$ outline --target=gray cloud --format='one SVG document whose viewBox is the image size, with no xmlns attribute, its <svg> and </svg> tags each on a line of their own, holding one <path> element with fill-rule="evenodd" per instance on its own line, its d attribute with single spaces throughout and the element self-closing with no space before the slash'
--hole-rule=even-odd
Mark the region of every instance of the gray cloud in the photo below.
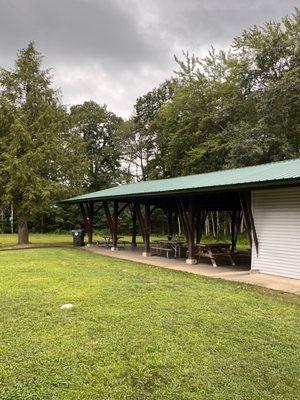
<svg viewBox="0 0 300 400">
<path fill-rule="evenodd" d="M 260 24 L 269 19 L 279 19 L 283 16 L 292 12 L 297 3 L 295 0 L 175 0 L 0 0 L 0 65 L 7 68 L 12 65 L 17 50 L 25 46 L 31 40 L 35 41 L 39 49 L 45 56 L 45 66 L 53 68 L 55 79 L 54 85 L 61 86 L 65 102 L 70 104 L 92 99 L 108 105 L 110 109 L 124 116 L 129 116 L 136 98 L 170 75 L 175 66 L 173 60 L 173 53 L 180 53 L 181 49 L 188 49 L 197 55 L 204 56 L 211 44 L 218 48 L 228 46 L 234 36 L 254 24 Z"/>
<path fill-rule="evenodd" d="M 62 57 L 66 60 L 77 61 L 109 60 L 129 64 L 133 64 L 142 60 L 146 62 L 151 57 L 151 53 L 159 52 L 160 48 L 154 43 L 146 43 L 145 37 L 139 28 L 134 17 L 123 8 L 118 6 L 119 2 L 106 0 L 99 1 L 79 0 L 58 0 L 54 1 L 28 0 L 11 0 L 5 1 L 1 0 L 0 37 L 5 38 L 1 44 L 1 50 L 10 52 L 12 48 L 22 45 L 30 40 L 35 40 L 46 50 L 48 55 L 54 58 Z"/>
</svg>

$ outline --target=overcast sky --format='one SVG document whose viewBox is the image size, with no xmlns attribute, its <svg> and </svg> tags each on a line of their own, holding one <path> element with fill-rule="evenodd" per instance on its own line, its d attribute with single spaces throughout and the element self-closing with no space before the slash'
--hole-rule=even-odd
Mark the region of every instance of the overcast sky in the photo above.
<svg viewBox="0 0 300 400">
<path fill-rule="evenodd" d="M 34 40 L 38 48 L 45 56 L 44 66 L 53 68 L 55 86 L 61 88 L 65 104 L 76 104 L 90 99 L 107 104 L 109 109 L 126 118 L 131 114 L 136 98 L 149 90 L 170 76 L 175 67 L 173 57 L 174 53 L 180 55 L 182 49 L 188 50 L 198 56 L 204 56 L 212 44 L 216 49 L 228 47 L 234 37 L 254 24 L 260 25 L 267 20 L 273 19 L 278 20 L 283 16 L 292 13 L 294 8 L 300 2 L 295 0 L 0 0 L 0 66 L 7 68 L 12 66 L 17 50 L 26 46 L 30 40 Z"/>
</svg>

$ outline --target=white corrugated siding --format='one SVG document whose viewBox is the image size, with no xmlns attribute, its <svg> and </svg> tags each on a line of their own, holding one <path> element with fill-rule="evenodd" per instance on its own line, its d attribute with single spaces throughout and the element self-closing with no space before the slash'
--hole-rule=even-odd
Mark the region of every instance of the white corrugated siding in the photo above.
<svg viewBox="0 0 300 400">
<path fill-rule="evenodd" d="M 252 205 L 254 218 L 259 244 L 258 258 L 253 245 L 252 254 L 252 269 L 265 273 L 300 279 L 300 187 L 290 188 L 263 190 L 252 191 Z"/>
</svg>

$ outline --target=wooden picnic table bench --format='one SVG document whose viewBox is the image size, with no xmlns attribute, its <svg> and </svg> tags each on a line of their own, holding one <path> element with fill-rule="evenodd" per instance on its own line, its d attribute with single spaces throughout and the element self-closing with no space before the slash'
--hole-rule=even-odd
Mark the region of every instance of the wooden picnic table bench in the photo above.
<svg viewBox="0 0 300 400">
<path fill-rule="evenodd" d="M 156 250 L 158 255 L 159 254 L 162 252 L 165 252 L 167 256 L 168 259 L 169 257 L 169 253 L 175 251 L 170 247 L 165 247 L 157 245 L 155 245 L 150 247 L 151 250 Z"/>
<path fill-rule="evenodd" d="M 154 242 L 156 247 L 158 247 L 163 251 L 167 251 L 164 249 L 169 249 L 169 251 L 173 251 L 174 252 L 174 256 L 175 258 L 180 257 L 180 253 L 181 245 L 185 243 L 183 241 L 175 240 L 164 240 L 160 239 L 162 240 L 157 240 Z"/>
<path fill-rule="evenodd" d="M 104 235 L 104 236 L 101 237 L 105 240 L 103 241 L 97 241 L 97 245 L 99 246 L 110 247 L 112 246 L 112 238 L 113 237 Z M 125 249 L 126 241 L 120 239 L 124 238 L 121 236 L 117 238 L 118 244 L 118 245 L 121 244 Z"/>
<path fill-rule="evenodd" d="M 229 260 L 232 266 L 235 266 L 235 262 L 232 258 L 232 254 L 230 250 L 231 248 L 231 244 L 227 243 L 210 243 L 206 244 L 197 244 L 196 246 L 198 249 L 198 253 L 196 253 L 196 256 L 200 258 L 201 257 L 206 257 L 210 259 L 212 263 L 213 267 L 217 267 L 216 258 L 219 256 L 223 256 L 228 257 Z"/>
</svg>

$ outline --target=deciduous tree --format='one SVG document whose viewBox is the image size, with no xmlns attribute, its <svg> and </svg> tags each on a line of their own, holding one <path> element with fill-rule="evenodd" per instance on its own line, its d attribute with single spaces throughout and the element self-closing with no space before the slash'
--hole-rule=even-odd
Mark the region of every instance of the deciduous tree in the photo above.
<svg viewBox="0 0 300 400">
<path fill-rule="evenodd" d="M 85 155 L 89 165 L 87 175 L 87 189 L 91 191 L 95 191 L 105 187 L 111 186 L 117 183 L 120 176 L 120 156 L 122 144 L 118 140 L 118 131 L 123 119 L 108 111 L 106 105 L 102 106 L 93 101 L 87 101 L 80 105 L 76 105 L 72 106 L 70 111 L 73 124 L 75 131 L 82 136 L 85 144 Z"/>
</svg>

